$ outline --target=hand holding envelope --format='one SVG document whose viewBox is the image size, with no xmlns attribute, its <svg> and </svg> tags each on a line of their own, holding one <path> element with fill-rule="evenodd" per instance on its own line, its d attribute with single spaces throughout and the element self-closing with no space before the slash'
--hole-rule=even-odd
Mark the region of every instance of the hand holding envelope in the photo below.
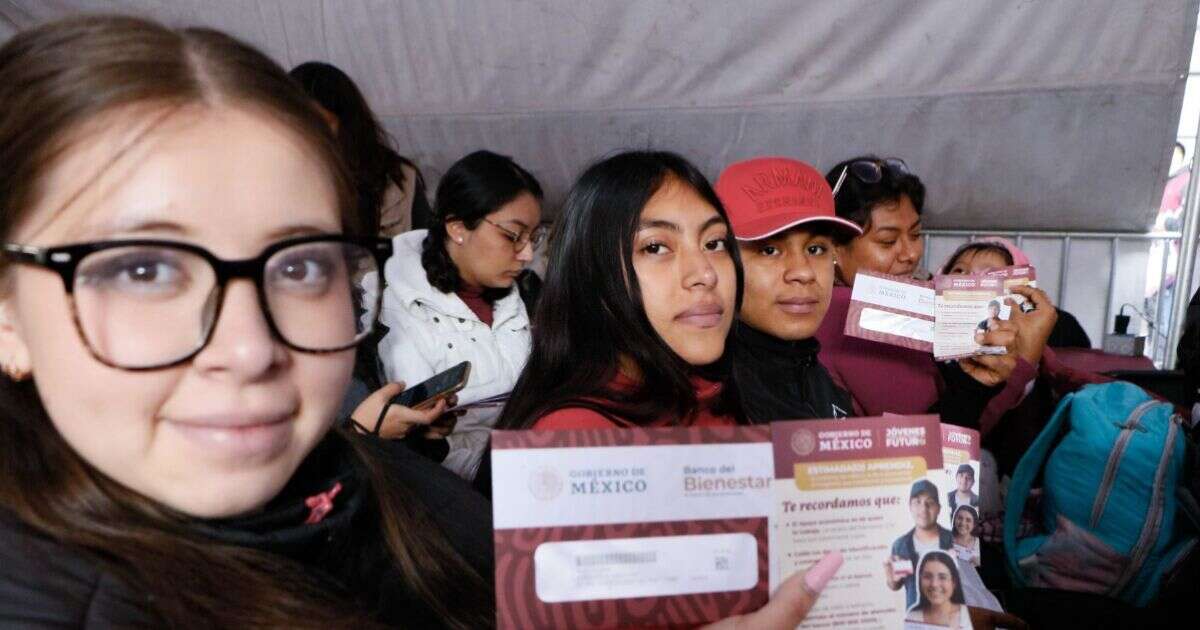
<svg viewBox="0 0 1200 630">
<path fill-rule="evenodd" d="M 1013 309 L 1011 319 L 1018 329 L 1017 341 L 1015 351 L 1020 356 L 1033 365 L 1038 365 L 1049 338 L 1057 321 L 1058 315 L 1057 310 L 1045 292 L 1036 288 L 1026 286 L 1012 288 L 1013 293 L 1023 296 L 1034 308 L 1029 310 L 1021 309 Z"/>
<path fill-rule="evenodd" d="M 1016 352 L 1018 348 L 1018 326 L 1011 322 L 1001 320 L 995 324 L 994 328 L 984 333 L 981 344 L 985 347 L 1005 348 L 1006 354 L 981 354 L 963 358 L 958 361 L 964 372 L 980 383 L 990 387 L 1007 381 L 1016 367 Z M 1015 313 L 1020 309 L 1013 309 Z"/>
<path fill-rule="evenodd" d="M 756 612 L 732 617 L 703 627 L 704 630 L 774 630 L 792 630 L 804 620 L 821 592 L 843 563 L 842 555 L 837 552 L 828 553 L 803 574 L 796 574 L 781 584 L 768 603 Z"/>
</svg>

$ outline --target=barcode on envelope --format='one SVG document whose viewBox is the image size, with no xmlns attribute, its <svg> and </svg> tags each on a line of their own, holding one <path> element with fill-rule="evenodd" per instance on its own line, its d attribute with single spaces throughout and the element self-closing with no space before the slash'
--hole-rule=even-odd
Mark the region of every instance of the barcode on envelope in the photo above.
<svg viewBox="0 0 1200 630">
<path fill-rule="evenodd" d="M 619 565 L 650 564 L 657 562 L 657 552 L 613 552 L 576 556 L 575 565 L 580 567 L 585 566 Z"/>
</svg>

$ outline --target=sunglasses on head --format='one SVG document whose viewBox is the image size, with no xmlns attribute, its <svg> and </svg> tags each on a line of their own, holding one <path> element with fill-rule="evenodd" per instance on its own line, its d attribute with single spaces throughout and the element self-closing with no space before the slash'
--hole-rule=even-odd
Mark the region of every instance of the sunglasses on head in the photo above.
<svg viewBox="0 0 1200 630">
<path fill-rule="evenodd" d="M 911 172 L 904 161 L 899 158 L 886 158 L 882 159 L 863 159 L 853 161 L 844 166 L 833 188 L 832 192 L 835 197 L 849 174 L 861 182 L 867 184 L 875 184 L 882 181 L 885 167 L 897 175 L 910 175 Z"/>
</svg>

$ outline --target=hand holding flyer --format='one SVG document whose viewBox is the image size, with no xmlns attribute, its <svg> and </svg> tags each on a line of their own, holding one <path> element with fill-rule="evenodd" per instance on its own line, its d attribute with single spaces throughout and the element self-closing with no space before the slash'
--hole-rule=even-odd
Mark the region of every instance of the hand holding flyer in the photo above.
<svg viewBox="0 0 1200 630">
<path fill-rule="evenodd" d="M 955 274 L 935 277 L 933 283 L 863 271 L 857 273 L 843 333 L 849 336 L 932 353 L 937 360 L 951 360 L 982 354 L 1004 354 L 1007 350 L 1003 347 L 982 345 L 985 334 L 996 327 L 998 321 L 1010 319 L 1010 300 L 1025 310 L 1033 309 L 1023 296 L 1011 291 L 1016 286 L 1036 286 L 1036 272 L 1032 266 L 1011 266 L 990 270 L 982 275 Z"/>
</svg>

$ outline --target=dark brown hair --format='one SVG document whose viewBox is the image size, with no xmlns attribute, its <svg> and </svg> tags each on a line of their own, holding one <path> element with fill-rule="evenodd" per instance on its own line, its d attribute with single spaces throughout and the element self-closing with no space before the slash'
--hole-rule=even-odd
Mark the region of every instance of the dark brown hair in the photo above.
<svg viewBox="0 0 1200 630">
<path fill-rule="evenodd" d="M 0 238 L 36 203 L 40 179 L 100 116 L 126 110 L 153 125 L 181 106 L 225 103 L 252 108 L 288 126 L 328 168 L 347 233 L 360 234 L 352 187 L 331 133 L 299 89 L 276 64 L 256 50 L 222 33 L 203 29 L 173 30 L 149 21 L 119 16 L 91 16 L 68 19 L 19 33 L 0 48 L 0 214 Z M 80 458 L 63 440 L 46 414 L 34 384 L 0 379 L 0 507 L 12 511 L 21 521 L 62 544 L 78 549 L 146 595 L 149 612 L 171 627 L 370 627 L 373 623 L 347 594 L 288 558 L 252 549 L 216 543 L 187 528 L 187 517 L 119 485 Z M 344 435 L 354 449 L 356 464 L 370 485 L 370 513 L 379 515 L 378 529 L 406 586 L 451 627 L 469 628 L 492 624 L 491 585 L 452 550 L 412 492 L 390 475 L 369 444 Z M 81 190 L 92 181 L 86 175 L 78 184 Z"/>
<path fill-rule="evenodd" d="M 389 183 L 394 183 L 406 195 L 425 195 L 424 181 L 419 169 L 411 160 L 398 154 L 392 147 L 394 143 L 371 109 L 359 88 L 345 72 L 332 64 L 311 60 L 294 68 L 288 73 L 314 101 L 337 118 L 338 126 L 336 137 L 358 192 L 358 211 L 364 226 L 373 234 L 385 226 L 380 225 L 382 205 Z M 412 168 L 415 174 L 412 190 L 404 190 L 404 175 L 402 169 L 406 166 Z"/>
</svg>

